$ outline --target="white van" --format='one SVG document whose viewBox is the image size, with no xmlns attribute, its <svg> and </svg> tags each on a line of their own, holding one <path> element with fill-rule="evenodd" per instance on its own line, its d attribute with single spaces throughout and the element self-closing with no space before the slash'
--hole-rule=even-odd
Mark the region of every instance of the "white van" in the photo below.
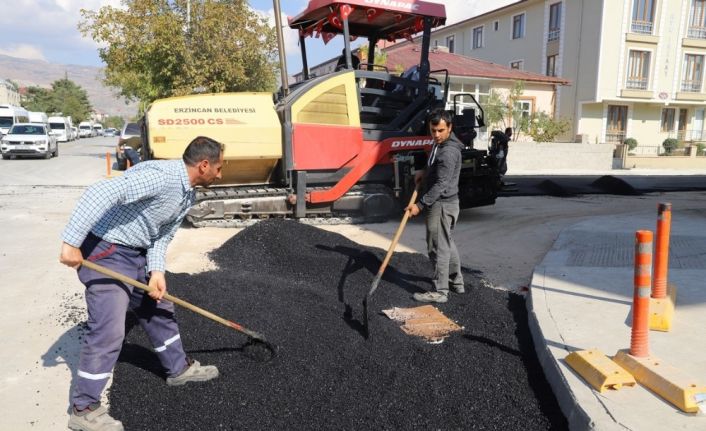
<svg viewBox="0 0 706 431">
<path fill-rule="evenodd" d="M 93 130 L 95 131 L 95 135 L 98 136 L 103 136 L 103 128 L 102 124 L 98 123 L 95 123 L 93 126 Z"/>
<path fill-rule="evenodd" d="M 28 113 L 29 123 L 38 124 L 45 124 L 45 126 L 48 122 L 48 117 L 46 113 L 42 112 L 28 111 Z"/>
<path fill-rule="evenodd" d="M 28 113 L 24 108 L 16 106 L 10 105 L 0 105 L 0 134 L 4 135 L 7 134 L 12 125 L 16 123 L 23 123 L 29 122 L 29 118 Z"/>
<path fill-rule="evenodd" d="M 79 137 L 82 138 L 86 138 L 95 136 L 92 122 L 88 121 L 84 121 L 79 123 Z"/>
<path fill-rule="evenodd" d="M 59 142 L 68 142 L 71 138 L 71 129 L 66 117 L 54 116 L 48 118 L 48 122 L 51 129 L 52 134 L 54 134 Z"/>
</svg>

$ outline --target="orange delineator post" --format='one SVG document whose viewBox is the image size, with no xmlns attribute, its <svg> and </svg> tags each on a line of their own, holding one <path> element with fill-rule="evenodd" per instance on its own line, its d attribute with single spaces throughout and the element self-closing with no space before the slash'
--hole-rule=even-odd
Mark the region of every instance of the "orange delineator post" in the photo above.
<svg viewBox="0 0 706 431">
<path fill-rule="evenodd" d="M 111 166 L 110 153 L 108 152 L 106 152 L 106 161 L 107 177 L 110 177 L 111 175 Z"/>
<path fill-rule="evenodd" d="M 649 356 L 648 336 L 649 332 L 649 311 L 651 286 L 653 234 L 651 231 L 641 230 L 636 232 L 635 251 L 634 288 L 632 318 L 632 328 L 630 350 L 630 355 L 637 357 L 645 357 Z"/>
<path fill-rule="evenodd" d="M 651 297 L 659 299 L 666 298 L 667 294 L 667 280 L 669 253 L 670 230 L 671 224 L 671 203 L 660 203 L 658 206 L 658 217 L 655 244 L 654 267 L 654 275 L 652 293 Z"/>
</svg>

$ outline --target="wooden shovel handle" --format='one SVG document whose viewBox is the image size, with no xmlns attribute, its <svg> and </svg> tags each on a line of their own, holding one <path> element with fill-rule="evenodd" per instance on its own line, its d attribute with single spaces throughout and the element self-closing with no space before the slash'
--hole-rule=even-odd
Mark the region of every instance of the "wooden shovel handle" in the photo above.
<svg viewBox="0 0 706 431">
<path fill-rule="evenodd" d="M 410 216 L 410 211 L 406 210 L 399 226 L 393 238 L 392 242 L 382 263 L 378 272 L 378 275 L 381 276 L 389 262 L 403 231 L 406 224 Z M 415 203 L 418 193 L 415 188 L 408 205 L 409 206 Z"/>
<path fill-rule="evenodd" d="M 236 323 L 221 317 L 208 311 L 167 293 L 163 297 L 163 298 L 203 316 L 243 333 L 250 337 L 264 341 L 263 336 Z M 134 286 L 149 293 L 154 289 L 145 284 L 112 270 L 99 265 L 94 262 L 84 259 L 81 265 L 124 283 Z"/>
</svg>

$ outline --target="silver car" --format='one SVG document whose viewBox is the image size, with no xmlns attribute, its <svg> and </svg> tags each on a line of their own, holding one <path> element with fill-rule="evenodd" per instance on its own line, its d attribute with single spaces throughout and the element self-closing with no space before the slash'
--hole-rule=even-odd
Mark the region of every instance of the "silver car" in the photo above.
<svg viewBox="0 0 706 431">
<path fill-rule="evenodd" d="M 57 140 L 47 125 L 43 124 L 17 123 L 12 126 L 7 135 L 3 136 L 0 142 L 0 150 L 3 159 L 8 159 L 14 156 L 40 156 L 48 159 L 53 156 L 58 158 L 59 152 Z"/>
</svg>

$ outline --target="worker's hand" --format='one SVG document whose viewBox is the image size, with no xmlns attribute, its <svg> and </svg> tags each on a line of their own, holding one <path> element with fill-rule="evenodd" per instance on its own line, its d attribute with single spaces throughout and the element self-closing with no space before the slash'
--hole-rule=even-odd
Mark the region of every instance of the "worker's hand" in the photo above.
<svg viewBox="0 0 706 431">
<path fill-rule="evenodd" d="M 159 271 L 151 271 L 150 276 L 149 285 L 151 289 L 149 296 L 156 301 L 160 301 L 163 297 L 166 292 L 166 281 L 164 273 Z"/>
<path fill-rule="evenodd" d="M 63 264 L 78 270 L 83 260 L 83 256 L 79 248 L 70 245 L 66 243 L 62 243 L 59 261 Z"/>
<path fill-rule="evenodd" d="M 405 208 L 405 211 L 408 211 L 411 218 L 417 215 L 421 212 L 419 208 L 416 204 L 412 204 Z"/>
<path fill-rule="evenodd" d="M 422 182 L 425 174 L 425 170 L 419 170 L 415 172 L 414 181 L 415 179 L 415 184 L 417 187 L 418 188 Z"/>
</svg>

